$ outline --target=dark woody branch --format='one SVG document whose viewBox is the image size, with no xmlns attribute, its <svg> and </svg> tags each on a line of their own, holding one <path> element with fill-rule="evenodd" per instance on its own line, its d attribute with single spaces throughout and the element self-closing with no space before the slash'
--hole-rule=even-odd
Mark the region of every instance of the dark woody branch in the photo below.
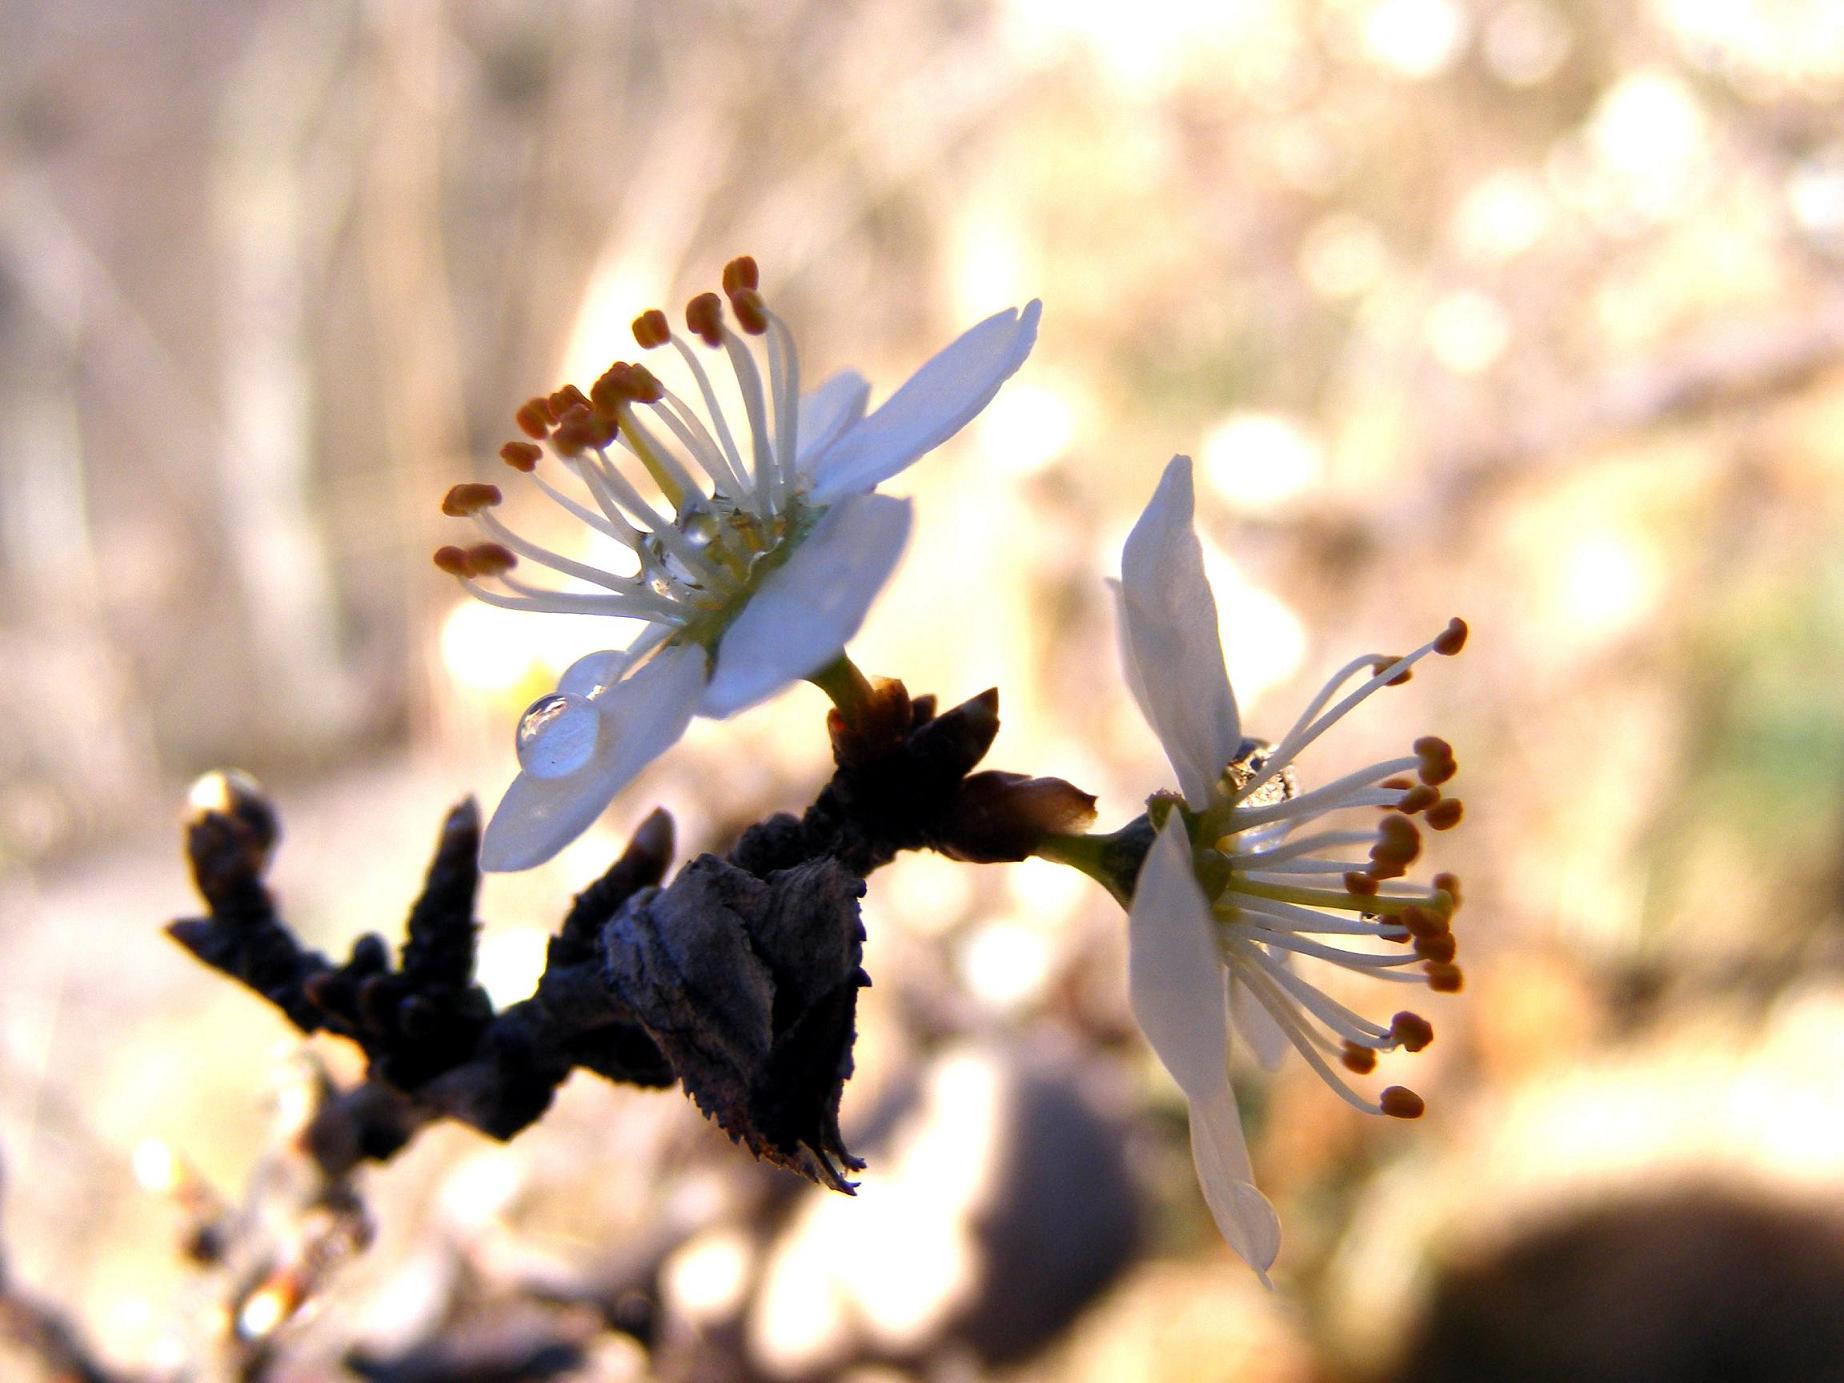
<svg viewBox="0 0 1844 1383">
<path fill-rule="evenodd" d="M 75 1320 L 51 1300 L 38 1296 L 13 1279 L 5 1249 L 0 1246 L 0 1346 L 0 1360 L 22 1355 L 35 1359 L 45 1375 L 62 1383 L 128 1383 L 131 1376 L 108 1367 L 92 1350 Z M 0 1194 L 7 1190 L 4 1166 L 0 1166 Z"/>
<path fill-rule="evenodd" d="M 851 722 L 831 714 L 835 775 L 800 819 L 783 813 L 748 829 L 729 856 L 700 855 L 662 888 L 674 837 L 669 816 L 655 811 L 610 870 L 579 894 L 551 944 L 535 994 L 498 1012 L 474 979 L 480 819 L 471 800 L 450 811 L 397 957 L 376 933 L 359 938 L 342 964 L 299 945 L 263 880 L 280 831 L 273 810 L 248 778 L 217 774 L 186 829 L 186 851 L 208 915 L 172 922 L 168 932 L 201 960 L 262 994 L 304 1033 L 327 1031 L 356 1042 L 368 1057 L 367 1081 L 328 1104 L 307 1136 L 316 1159 L 333 1172 L 392 1156 L 426 1123 L 449 1117 L 505 1140 L 542 1116 L 559 1084 L 578 1066 L 614 1081 L 653 1088 L 679 1082 L 703 1110 L 754 1153 L 841 1191 L 861 1163 L 844 1148 L 837 1117 L 844 1082 L 851 1074 L 857 989 L 866 985 L 858 904 L 865 876 L 905 849 L 931 848 L 969 862 L 1024 858 L 1046 835 L 1079 829 L 1093 817 L 1093 798 L 1058 780 L 973 770 L 998 732 L 996 691 L 935 716 L 932 697 L 912 699 L 896 681 L 876 688 Z"/>
<path fill-rule="evenodd" d="M 995 771 L 971 772 L 993 743 L 999 727 L 997 689 L 992 689 L 938 716 L 934 696 L 910 697 L 900 681 L 880 683 L 854 724 L 848 725 L 837 710 L 828 717 L 837 772 L 800 819 L 781 813 L 745 831 L 730 859 L 758 874 L 799 860 L 831 856 L 864 877 L 905 850 L 931 849 L 970 863 L 1025 859 L 1045 836 L 1080 829 L 1093 820 L 1094 798 L 1062 780 Z"/>
<path fill-rule="evenodd" d="M 554 1090 L 577 1064 L 622 1083 L 664 1087 L 675 1079 L 657 1047 L 606 994 L 591 916 L 607 919 L 637 891 L 658 884 L 671 858 L 671 819 L 659 811 L 646 820 L 616 864 L 580 895 L 551 946 L 544 974 L 534 996 L 498 1012 L 473 980 L 480 815 L 470 800 L 447 816 L 422 892 L 412 907 L 398 966 L 378 934 L 361 936 L 342 965 L 299 945 L 263 880 L 279 832 L 273 811 L 248 778 L 218 775 L 218 800 L 204 802 L 186 826 L 186 852 L 209 915 L 170 923 L 168 933 L 201 960 L 268 998 L 302 1033 L 330 1032 L 357 1042 L 368 1058 L 368 1080 L 329 1106 L 310 1134 L 316 1154 L 329 1169 L 393 1156 L 423 1124 L 446 1116 L 506 1139 L 544 1113 Z"/>
</svg>

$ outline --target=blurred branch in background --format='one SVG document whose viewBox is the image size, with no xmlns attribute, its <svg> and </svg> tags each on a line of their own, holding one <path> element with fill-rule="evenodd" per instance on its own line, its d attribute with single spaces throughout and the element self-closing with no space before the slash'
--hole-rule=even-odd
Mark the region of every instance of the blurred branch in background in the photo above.
<svg viewBox="0 0 1844 1383">
<path fill-rule="evenodd" d="M 320 743 L 353 727 L 352 687 L 340 646 L 339 610 L 315 499 L 315 366 L 306 324 L 311 293 L 329 276 L 324 256 L 335 246 L 326 217 L 341 201 L 308 183 L 313 136 L 332 105 L 350 92 L 354 16 L 343 3 L 320 6 L 270 6 L 229 72 L 214 123 L 218 131 L 209 201 L 219 297 L 214 315 L 226 347 L 220 355 L 224 429 L 212 491 L 222 508 L 218 523 L 226 539 L 261 704 L 288 703 L 293 730 L 308 744 Z"/>
<path fill-rule="evenodd" d="M 59 1306 L 31 1294 L 29 1290 L 12 1280 L 4 1250 L 0 1246 L 0 1338 L 33 1359 L 54 1378 L 75 1383 L 111 1383 L 117 1377 L 98 1362 L 76 1328 L 67 1319 Z M 7 1190 L 4 1175 L 0 1175 L 0 1191 Z"/>
</svg>

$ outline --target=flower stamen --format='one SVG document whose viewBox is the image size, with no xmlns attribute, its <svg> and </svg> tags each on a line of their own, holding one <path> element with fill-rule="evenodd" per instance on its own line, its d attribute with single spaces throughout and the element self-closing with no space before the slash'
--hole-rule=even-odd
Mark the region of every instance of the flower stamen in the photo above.
<svg viewBox="0 0 1844 1383">
<path fill-rule="evenodd" d="M 1378 661 L 1373 654 L 1349 663 L 1327 683 L 1263 765 L 1237 795 L 1236 801 L 1245 800 L 1276 774 L 1293 762 L 1298 753 L 1382 686 L 1391 685 L 1394 678 L 1432 652 L 1451 657 L 1463 648 L 1468 628 L 1456 616 L 1436 638 L 1382 668 L 1330 711 L 1320 715 L 1321 709 L 1355 672 Z"/>
<path fill-rule="evenodd" d="M 1425 819 L 1430 829 L 1437 831 L 1446 831 L 1457 825 L 1463 817 L 1463 804 L 1458 798 L 1445 798 L 1426 809 Z"/>
<path fill-rule="evenodd" d="M 602 588 L 608 595 L 546 590 L 505 578 L 503 569 L 473 572 L 462 559 L 445 553 L 442 565 L 487 602 L 515 608 L 633 615 L 681 628 L 731 606 L 755 581 L 759 560 L 799 531 L 797 458 L 800 373 L 792 333 L 761 299 L 756 261 L 744 255 L 723 270 L 724 294 L 702 293 L 686 304 L 686 325 L 693 336 L 726 353 L 747 418 L 753 457 L 746 465 L 710 375 L 688 343 L 674 334 L 664 311 L 648 309 L 633 320 L 634 339 L 644 350 L 672 344 L 689 371 L 703 410 L 670 391 L 645 365 L 616 360 L 586 393 L 571 384 L 525 402 L 513 416 L 525 439 L 506 442 L 499 456 L 574 518 L 637 554 L 638 572 L 614 573 L 525 539 L 487 512 L 503 500 L 498 488 L 477 483 L 454 486 L 443 500 L 444 513 L 473 519 L 497 546 L 570 578 Z M 539 473 L 545 442 L 586 490 L 594 506 L 583 504 Z M 642 493 L 610 451 L 616 445 L 639 462 L 670 514 Z M 749 343 L 725 325 L 725 296 L 743 333 L 766 337 L 767 386 Z M 505 590 L 483 590 L 473 578 L 497 575 Z M 711 488 L 693 480 L 700 470 Z"/>
<path fill-rule="evenodd" d="M 798 356 L 790 330 L 776 314 L 765 309 L 767 323 L 771 385 L 775 399 L 776 451 L 779 464 L 775 482 L 778 502 L 793 489 L 798 479 L 795 468 L 798 443 L 798 406 L 800 379 Z"/>
<path fill-rule="evenodd" d="M 527 399 L 513 413 L 519 436 L 500 447 L 499 458 L 579 523 L 631 553 L 610 564 L 590 555 L 581 560 L 517 533 L 493 512 L 502 495 L 491 485 L 460 485 L 444 499 L 445 512 L 474 521 L 490 544 L 440 549 L 435 563 L 484 603 L 515 610 L 618 616 L 644 624 L 623 652 L 591 653 L 562 675 L 558 691 L 529 710 L 514 741 L 522 771 L 484 835 L 481 860 L 487 869 L 523 869 L 551 856 L 698 715 L 722 719 L 836 665 L 909 537 L 911 502 L 875 493 L 877 486 L 960 429 L 1020 365 L 1035 339 L 1040 303 L 994 314 L 936 355 L 898 411 L 907 425 L 865 427 L 868 387 L 849 372 L 810 397 L 827 427 L 802 458 L 800 373 L 793 333 L 765 304 L 756 262 L 744 255 L 724 267 L 722 290 L 691 297 L 680 334 L 660 308 L 648 308 L 630 322 L 636 345 L 647 352 L 671 345 L 690 380 L 678 394 L 643 364 L 617 359 L 585 391 L 572 383 Z M 548 589 L 509 574 L 520 558 L 561 577 L 566 589 Z M 716 380 L 693 341 L 724 351 L 735 387 Z M 752 450 L 745 461 L 736 417 L 739 399 Z M 547 453 L 569 471 L 569 483 L 543 465 Z M 619 733 L 586 735 L 591 725 L 619 727 Z"/>
<path fill-rule="evenodd" d="M 668 320 L 661 309 L 653 308 L 644 312 L 634 319 L 632 330 L 638 344 L 644 349 L 652 349 L 667 342 L 672 336 Z"/>
<path fill-rule="evenodd" d="M 1463 974 L 1458 966 L 1448 963 L 1429 962 L 1425 968 L 1429 988 L 1435 992 L 1448 993 L 1459 993 L 1463 985 Z"/>
<path fill-rule="evenodd" d="M 737 378 L 744 408 L 750 427 L 752 445 L 754 500 L 757 511 L 766 517 L 776 513 L 774 481 L 776 468 L 773 442 L 768 430 L 767 407 L 761 373 L 747 344 L 734 332 L 724 326 L 719 320 L 719 342 L 726 350 Z"/>
<path fill-rule="evenodd" d="M 1348 1085 L 1326 1061 L 1320 1050 L 1322 1046 L 1342 1060 L 1343 1048 L 1330 1043 L 1300 1021 L 1296 1007 L 1276 983 L 1280 973 L 1271 959 L 1261 955 L 1256 949 L 1257 965 L 1239 967 L 1238 973 L 1293 1046 L 1332 1090 L 1359 1111 L 1374 1115 L 1384 1112 L 1380 1104 L 1366 1100 Z"/>
<path fill-rule="evenodd" d="M 1410 1011 L 1397 1012 L 1392 1019 L 1389 1031 L 1390 1037 L 1405 1050 L 1412 1053 L 1419 1052 L 1433 1041 L 1434 1033 L 1432 1025 L 1423 1017 Z"/>
<path fill-rule="evenodd" d="M 1395 1117 L 1416 1117 L 1424 1108 L 1419 1096 L 1395 1086 L 1372 1104 L 1350 1090 L 1328 1058 L 1353 1075 L 1368 1075 L 1382 1050 L 1418 1051 L 1432 1041 L 1433 1027 L 1412 1012 L 1398 1013 L 1387 1028 L 1371 1023 L 1296 974 L 1284 958 L 1300 957 L 1383 979 L 1452 993 L 1462 983 L 1451 920 L 1458 895 L 1458 877 L 1442 872 L 1429 885 L 1401 882 L 1426 848 L 1422 827 L 1439 832 L 1459 823 L 1464 809 L 1439 788 L 1459 770 L 1451 745 L 1434 735 L 1416 739 L 1409 754 L 1354 771 L 1305 793 L 1295 790 L 1291 766 L 1299 751 L 1376 690 L 1402 682 L 1413 663 L 1430 654 L 1456 654 L 1466 641 L 1465 625 L 1457 619 L 1427 644 L 1400 658 L 1365 655 L 1346 664 L 1315 695 L 1284 740 L 1273 749 L 1245 740 L 1241 755 L 1223 773 L 1215 802 L 1198 811 L 1197 834 L 1212 844 L 1198 852 L 1199 876 L 1208 879 L 1224 962 L 1250 990 L 1326 1082 L 1356 1106 Z M 1370 830 L 1300 830 L 1328 814 L 1363 807 L 1383 808 Z M 1387 944 L 1387 952 L 1357 949 L 1363 937 Z M 1356 845 L 1367 846 L 1367 862 L 1348 859 Z M 1358 675 L 1362 685 L 1340 698 L 1340 692 Z"/>
</svg>

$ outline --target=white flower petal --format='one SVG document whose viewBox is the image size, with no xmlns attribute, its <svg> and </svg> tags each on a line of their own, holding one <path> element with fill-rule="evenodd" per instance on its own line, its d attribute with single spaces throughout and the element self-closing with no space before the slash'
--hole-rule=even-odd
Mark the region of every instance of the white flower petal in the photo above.
<svg viewBox="0 0 1844 1383">
<path fill-rule="evenodd" d="M 831 662 L 860 627 L 868 608 L 896 566 L 910 529 L 911 503 L 880 495 L 854 495 L 835 503 L 782 567 L 767 576 L 719 641 L 714 671 L 699 708 L 701 714 L 722 719 L 760 701 Z"/>
<path fill-rule="evenodd" d="M 816 461 L 813 496 L 821 501 L 868 491 L 956 433 L 980 411 L 1029 354 L 1035 340 L 1041 304 L 1034 300 L 1022 311 L 1007 309 L 974 326 L 926 363 L 876 411 L 845 433 Z"/>
<path fill-rule="evenodd" d="M 1194 873 L 1190 843 L 1181 816 L 1174 810 L 1142 864 L 1129 912 L 1129 996 L 1133 1015 L 1164 1066 L 1190 1098 L 1202 1098 L 1226 1080 L 1228 1037 L 1223 964 L 1215 943 L 1211 913 Z"/>
<path fill-rule="evenodd" d="M 861 374 L 848 370 L 832 376 L 799 400 L 797 425 L 798 445 L 797 471 L 810 480 L 815 472 L 815 464 L 824 452 L 844 431 L 862 418 L 868 398 L 869 384 Z"/>
<path fill-rule="evenodd" d="M 1191 1097 L 1189 1110 L 1191 1143 L 1200 1186 L 1217 1226 L 1232 1249 L 1253 1268 L 1265 1286 L 1273 1287 L 1267 1273 L 1279 1253 L 1280 1223 L 1271 1204 L 1255 1185 L 1234 1095 L 1225 1074 L 1215 1090 Z"/>
<path fill-rule="evenodd" d="M 1200 810 L 1210 802 L 1213 787 L 1241 744 L 1239 716 L 1223 663 L 1216 605 L 1204 571 L 1201 546 L 1192 527 L 1194 507 L 1190 459 L 1176 455 L 1165 470 L 1157 490 L 1129 536 L 1123 552 L 1120 604 L 1127 679 L 1174 769 L 1188 804 Z"/>
<path fill-rule="evenodd" d="M 562 673 L 557 682 L 557 691 L 587 697 L 599 697 L 615 686 L 636 661 L 636 654 L 629 650 L 599 650 L 580 657 Z"/>
<path fill-rule="evenodd" d="M 1121 582 L 1111 578 L 1104 578 L 1104 582 L 1114 599 L 1117 645 L 1124 679 L 1137 706 L 1148 723 L 1152 724 L 1151 698 L 1142 675 L 1138 660 L 1128 639 L 1128 625 Z"/>
<path fill-rule="evenodd" d="M 1230 986 L 1230 1012 L 1235 1032 L 1248 1044 L 1263 1070 L 1276 1071 L 1291 1043 L 1273 1016 L 1246 984 L 1232 975 Z M 1289 965 L 1289 959 L 1284 953 L 1275 958 L 1280 965 Z"/>
<path fill-rule="evenodd" d="M 690 645 L 668 648 L 594 700 L 601 715 L 597 752 L 586 766 L 565 778 L 542 779 L 521 772 L 506 792 L 486 830 L 481 851 L 481 868 L 491 871 L 517 871 L 543 863 L 583 832 L 638 772 L 678 740 L 692 717 L 708 663 L 703 649 Z"/>
</svg>

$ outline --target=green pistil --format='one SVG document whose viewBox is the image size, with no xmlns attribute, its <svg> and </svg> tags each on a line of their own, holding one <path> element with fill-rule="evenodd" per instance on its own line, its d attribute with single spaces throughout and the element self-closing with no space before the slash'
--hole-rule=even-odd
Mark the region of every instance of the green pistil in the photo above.
<svg viewBox="0 0 1844 1383">
<path fill-rule="evenodd" d="M 623 414 L 618 414 L 616 420 L 618 428 L 676 513 L 685 512 L 688 495 L 635 426 L 629 423 Z"/>
<path fill-rule="evenodd" d="M 701 609 L 683 625 L 674 642 L 695 643 L 714 651 L 726 630 L 770 573 L 785 564 L 825 511 L 823 507 L 811 507 L 796 501 L 778 518 L 765 527 L 745 511 L 719 512 L 710 516 L 718 527 L 701 552 L 737 577 L 733 585 L 708 591 L 706 598 L 697 602 Z"/>
</svg>

